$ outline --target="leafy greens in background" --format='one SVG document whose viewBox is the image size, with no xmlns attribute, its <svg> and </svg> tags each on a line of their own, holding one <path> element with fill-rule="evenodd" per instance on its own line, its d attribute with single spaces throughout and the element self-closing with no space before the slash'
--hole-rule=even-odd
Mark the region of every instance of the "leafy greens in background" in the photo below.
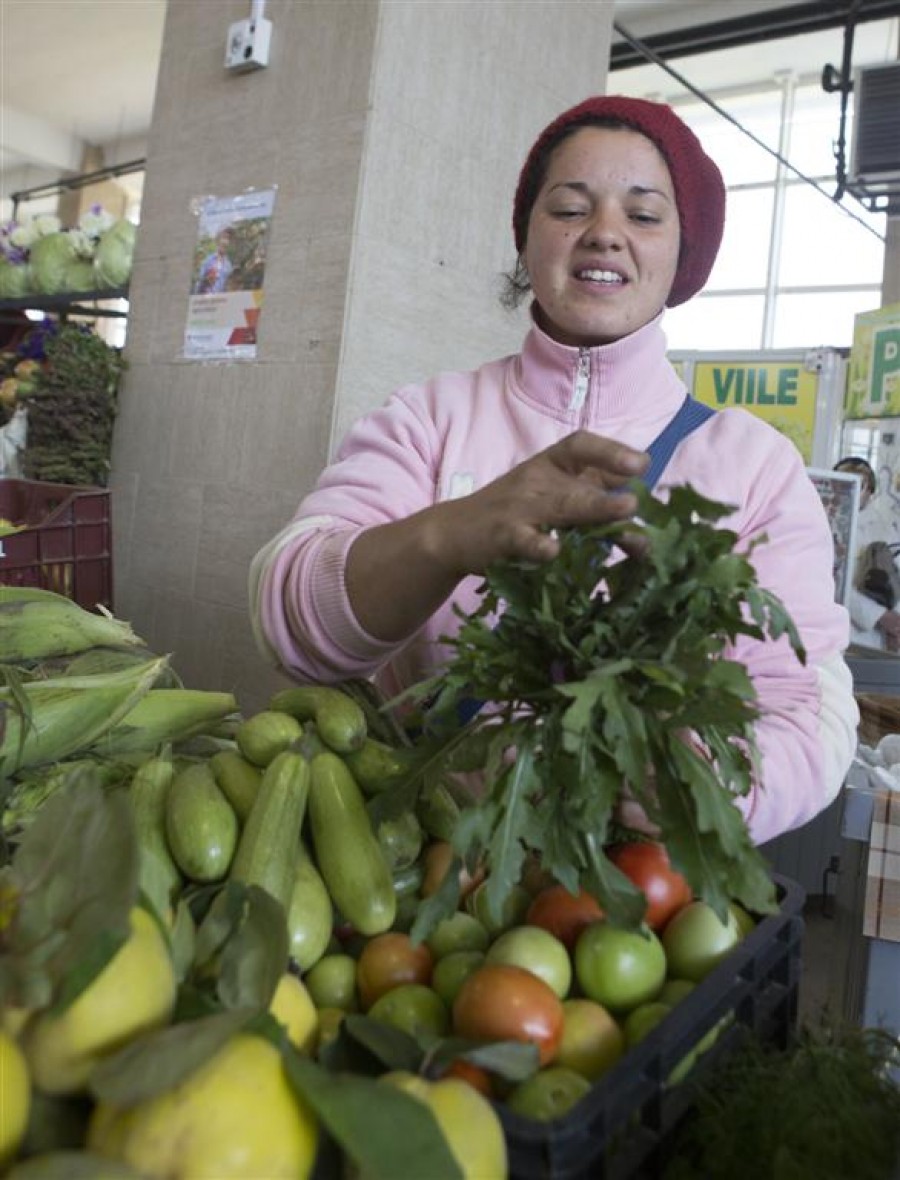
<svg viewBox="0 0 900 1180">
<path fill-rule="evenodd" d="M 611 921 L 632 927 L 641 921 L 644 897 L 605 856 L 604 847 L 615 833 L 615 807 L 625 788 L 659 828 L 673 864 L 722 918 L 732 898 L 759 914 L 775 909 L 774 890 L 767 864 L 753 845 L 735 800 L 749 791 L 755 756 L 753 726 L 758 714 L 754 688 L 743 665 L 723 657 L 726 646 L 742 634 L 764 642 L 785 636 L 798 659 L 806 659 L 799 637 L 781 601 L 759 586 L 749 556 L 735 552 L 736 534 L 715 524 L 732 510 L 685 486 L 674 489 L 665 504 L 640 487 L 637 521 L 563 531 L 559 556 L 547 564 L 501 563 L 487 570 L 482 603 L 450 643 L 454 653 L 440 675 L 411 690 L 425 717 L 424 761 L 430 773 L 482 772 L 485 792 L 462 812 L 451 838 L 461 863 L 488 867 L 488 907 L 498 917 L 530 851 L 538 853 L 545 869 L 575 893 L 580 883 L 599 898 Z M 455 874 L 449 874 L 444 887 L 422 907 L 413 934 L 421 938 L 459 901 Z M 646 541 L 626 556 L 611 546 L 626 533 Z M 460 721 L 460 707 L 473 698 L 488 703 L 471 721 Z"/>
</svg>

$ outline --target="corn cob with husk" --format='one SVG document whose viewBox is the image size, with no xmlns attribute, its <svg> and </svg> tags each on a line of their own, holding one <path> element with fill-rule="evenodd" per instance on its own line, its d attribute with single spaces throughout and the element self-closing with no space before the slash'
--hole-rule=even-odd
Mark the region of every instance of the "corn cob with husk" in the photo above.
<svg viewBox="0 0 900 1180">
<path fill-rule="evenodd" d="M 32 822 L 48 799 L 66 786 L 76 772 L 89 770 L 95 773 L 97 781 L 104 787 L 112 787 L 129 783 L 134 769 L 125 763 L 102 762 L 94 759 L 75 759 L 25 770 L 9 784 L 9 792 L 4 802 L 0 819 L 0 829 L 5 838 L 15 838 Z"/>
<path fill-rule="evenodd" d="M 124 717 L 148 691 L 166 663 L 165 658 L 155 657 L 131 669 L 100 675 L 11 683 L 0 689 L 0 776 L 9 777 L 27 768 L 61 760 L 86 750 Z"/>
<path fill-rule="evenodd" d="M 106 731 L 92 746 L 92 751 L 104 758 L 115 758 L 138 754 L 153 754 L 168 743 L 174 745 L 195 735 L 209 732 L 223 719 L 237 710 L 237 700 L 232 693 L 186 689 L 154 689 L 142 696 L 124 717 Z"/>
<path fill-rule="evenodd" d="M 85 610 L 72 600 L 48 591 L 0 586 L 0 663 L 21 663 L 80 653 L 97 646 L 137 646 L 142 642 L 135 634 L 129 624 L 115 618 L 110 613 L 96 613 Z"/>
</svg>

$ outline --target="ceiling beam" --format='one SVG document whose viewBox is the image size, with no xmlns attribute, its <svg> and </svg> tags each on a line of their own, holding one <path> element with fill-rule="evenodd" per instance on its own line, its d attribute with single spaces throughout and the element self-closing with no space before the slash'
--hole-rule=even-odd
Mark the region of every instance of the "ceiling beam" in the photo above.
<svg viewBox="0 0 900 1180">
<path fill-rule="evenodd" d="M 857 0 L 856 5 L 847 0 L 816 0 L 810 2 L 752 12 L 729 19 L 656 33 L 635 33 L 642 43 L 665 60 L 835 28 L 842 28 L 850 17 L 857 23 L 900 17 L 900 0 Z M 611 71 L 645 64 L 646 60 L 638 50 L 627 42 L 612 40 L 609 67 Z"/>
<path fill-rule="evenodd" d="M 80 167 L 84 146 L 83 141 L 45 120 L 6 105 L 0 105 L 0 146 L 9 167 L 17 160 L 21 163 L 63 171 L 77 171 Z"/>
</svg>

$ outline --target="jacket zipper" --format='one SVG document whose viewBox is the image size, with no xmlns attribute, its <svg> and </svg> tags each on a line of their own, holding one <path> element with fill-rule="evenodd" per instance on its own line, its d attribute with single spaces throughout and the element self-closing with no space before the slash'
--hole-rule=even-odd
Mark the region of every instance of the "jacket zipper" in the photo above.
<svg viewBox="0 0 900 1180">
<path fill-rule="evenodd" d="M 591 372 L 591 362 L 589 350 L 582 347 L 579 351 L 577 367 L 572 396 L 570 402 L 570 411 L 577 413 L 581 411 L 585 403 L 589 388 Z"/>
</svg>

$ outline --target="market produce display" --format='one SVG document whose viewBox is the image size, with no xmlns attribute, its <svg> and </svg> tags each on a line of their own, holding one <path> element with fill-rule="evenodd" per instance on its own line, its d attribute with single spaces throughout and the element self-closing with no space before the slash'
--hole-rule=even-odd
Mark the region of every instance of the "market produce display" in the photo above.
<svg viewBox="0 0 900 1180">
<path fill-rule="evenodd" d="M 15 350 L 0 355 L 0 400 L 5 420 L 9 421 L 17 409 L 27 411 L 26 445 L 22 457 L 23 474 L 29 479 L 54 483 L 105 487 L 108 482 L 112 434 L 116 414 L 119 383 L 125 366 L 121 351 L 107 345 L 97 333 L 84 324 L 61 324 L 48 319 L 34 326 Z"/>
<path fill-rule="evenodd" d="M 249 717 L 230 693 L 189 690 L 127 623 L 46 592 L 0 587 L 0 688 L 3 862 L 0 868 L 0 1152 L 12 1179 L 102 1175 L 184 1180 L 363 1176 L 396 1180 L 505 1177 L 510 1171 L 509 1118 L 554 1128 L 658 1033 L 755 931 L 773 903 L 754 854 L 725 814 L 746 777 L 743 754 L 727 749 L 726 731 L 747 737 L 753 695 L 736 670 L 708 674 L 721 633 L 790 630 L 789 620 L 753 587 L 750 563 L 714 551 L 709 522 L 718 508 L 687 494 L 659 512 L 644 503 L 645 529 L 664 531 L 662 566 L 627 557 L 605 575 L 635 610 L 655 601 L 668 656 L 633 641 L 631 658 L 610 673 L 596 629 L 601 603 L 579 636 L 559 623 L 574 582 L 598 575 L 576 543 L 539 587 L 528 570 L 491 573 L 489 594 L 503 593 L 520 638 L 514 654 L 507 629 L 465 626 L 438 704 L 423 689 L 408 716 L 364 682 L 288 687 Z M 657 1081 L 659 1095 L 681 1092 L 734 1029 L 736 1012 L 728 1008 L 683 1047 Z M 563 844 L 561 814 L 545 810 L 547 756 L 555 758 L 556 807 L 586 800 L 568 760 L 573 757 L 594 791 L 595 846 Z M 719 787 L 673 754 L 661 721 L 667 711 L 678 732 L 688 725 L 722 756 L 728 774 Z M 703 802 L 680 827 L 655 806 L 638 765 L 665 757 L 671 790 Z M 663 833 L 658 841 L 625 829 L 612 814 L 612 775 L 634 786 Z M 663 564 L 693 586 L 702 607 L 660 606 Z M 448 707 L 457 695 L 485 696 L 490 682 L 499 708 L 466 720 Z M 563 672 L 541 675 L 539 620 L 549 621 Z M 479 802 L 462 770 L 484 773 L 489 791 Z M 634 695 L 642 693 L 647 715 L 636 739 Z M 690 849 L 704 848 L 702 873 Z M 716 845 L 707 815 L 722 829 Z"/>
<path fill-rule="evenodd" d="M 115 217 L 95 203 L 81 215 L 76 225 L 64 227 L 56 215 L 43 214 L 0 225 L 0 299 L 22 299 L 30 295 L 91 294 L 123 288 L 130 279 L 138 227 L 127 219 Z"/>
</svg>

